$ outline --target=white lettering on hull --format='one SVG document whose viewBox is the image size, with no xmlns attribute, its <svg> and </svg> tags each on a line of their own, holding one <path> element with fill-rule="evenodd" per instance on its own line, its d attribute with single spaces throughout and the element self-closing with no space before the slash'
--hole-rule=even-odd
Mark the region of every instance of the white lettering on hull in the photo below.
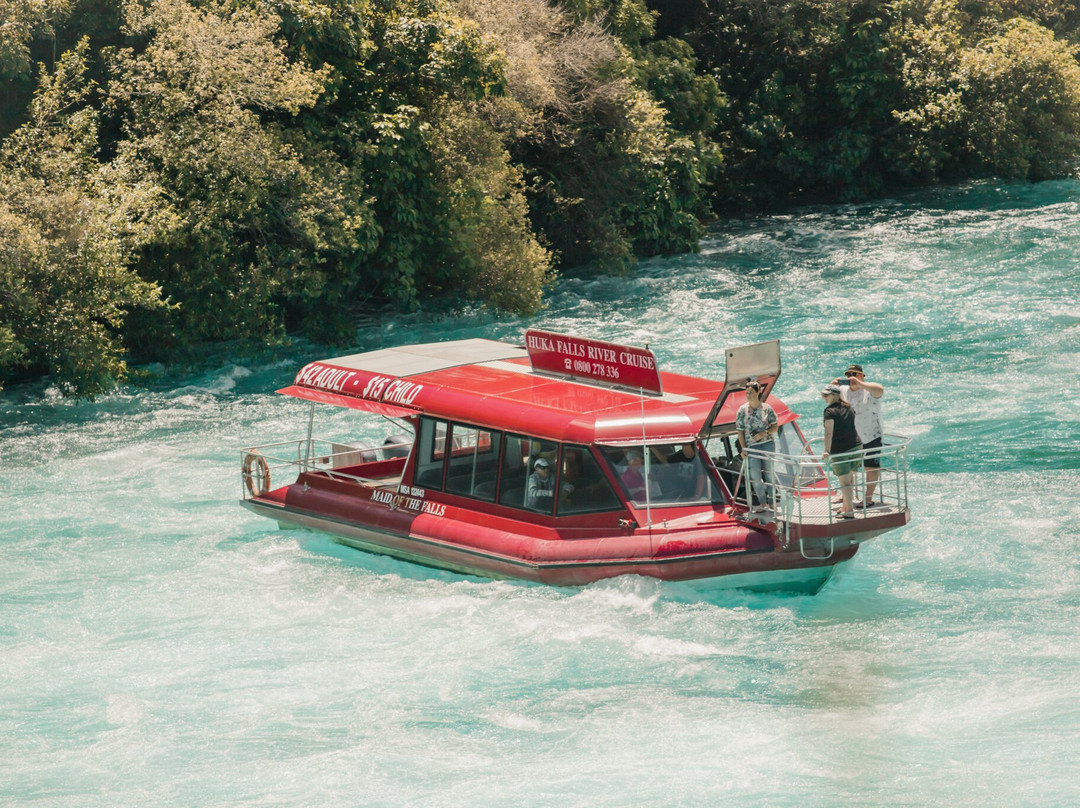
<svg viewBox="0 0 1080 808">
<path fill-rule="evenodd" d="M 400 484 L 398 492 L 383 490 L 374 490 L 371 494 L 372 501 L 389 506 L 390 510 L 400 509 L 417 513 L 423 513 L 438 517 L 444 517 L 446 508 L 445 504 L 429 502 L 424 499 L 426 493 L 425 489 Z"/>
<path fill-rule="evenodd" d="M 435 503 L 425 501 L 423 504 L 423 512 L 438 517 L 443 517 L 445 514 L 445 504 Z"/>
<path fill-rule="evenodd" d="M 372 492 L 371 499 L 376 502 L 390 505 L 394 508 L 398 507 L 402 498 L 390 491 L 380 490 L 376 490 Z"/>
</svg>

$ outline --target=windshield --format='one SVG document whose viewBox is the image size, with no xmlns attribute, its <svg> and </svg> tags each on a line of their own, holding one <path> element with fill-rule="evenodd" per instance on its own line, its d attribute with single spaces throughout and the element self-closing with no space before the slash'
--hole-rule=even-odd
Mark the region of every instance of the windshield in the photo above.
<svg viewBox="0 0 1080 808">
<path fill-rule="evenodd" d="M 781 425 L 774 439 L 774 449 L 772 455 L 772 471 L 778 484 L 785 489 L 797 489 L 816 486 L 824 479 L 820 465 L 799 462 L 798 458 L 809 456 L 812 450 L 795 421 Z M 713 456 L 715 465 L 728 490 L 734 493 L 735 499 L 742 500 L 740 477 L 742 466 L 739 446 L 733 424 L 718 426 L 726 432 L 706 442 L 707 449 Z"/>
<path fill-rule="evenodd" d="M 644 506 L 647 501 L 653 507 L 724 502 L 723 498 L 708 472 L 697 443 L 690 443 L 632 447 L 601 447 L 601 453 L 628 497 L 636 505 Z"/>
</svg>

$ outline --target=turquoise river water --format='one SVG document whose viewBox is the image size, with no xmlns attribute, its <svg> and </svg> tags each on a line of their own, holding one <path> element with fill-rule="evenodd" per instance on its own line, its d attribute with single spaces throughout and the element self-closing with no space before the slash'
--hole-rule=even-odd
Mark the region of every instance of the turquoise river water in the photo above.
<svg viewBox="0 0 1080 808">
<path fill-rule="evenodd" d="M 628 278 L 566 279 L 552 294 L 548 310 L 529 322 L 475 315 L 450 321 L 401 316 L 360 328 L 357 349 L 475 336 L 519 339 L 528 325 L 652 347 L 665 369 L 720 376 L 723 347 L 780 338 L 784 367 L 777 389 L 813 438 L 821 435 L 819 387 L 855 360 L 885 386 L 888 429 L 911 436 L 913 523 L 868 545 L 816 596 L 692 593 L 633 576 L 574 590 L 467 578 L 345 549 L 317 534 L 282 530 L 240 508 L 239 447 L 303 437 L 307 406 L 272 393 L 321 350 L 301 346 L 273 364 L 230 364 L 86 403 L 67 402 L 43 385 L 0 395 L 0 806 L 136 806 L 1065 806 L 1080 805 L 1080 228 L 1080 182 L 1029 186 L 979 185 L 863 205 L 809 209 L 742 222 L 712 234 L 698 254 L 646 261 Z M 327 409 L 315 419 L 319 436 L 379 440 L 394 428 L 377 418 Z"/>
</svg>

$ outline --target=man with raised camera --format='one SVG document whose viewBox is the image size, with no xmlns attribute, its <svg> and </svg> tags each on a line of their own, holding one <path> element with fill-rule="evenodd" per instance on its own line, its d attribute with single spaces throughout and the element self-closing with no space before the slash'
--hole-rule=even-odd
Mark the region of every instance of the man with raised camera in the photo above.
<svg viewBox="0 0 1080 808">
<path fill-rule="evenodd" d="M 880 450 L 882 445 L 883 429 L 881 413 L 880 400 L 884 394 L 884 388 L 882 384 L 867 381 L 861 365 L 851 364 L 846 371 L 843 378 L 835 379 L 834 383 L 840 386 L 841 397 L 851 405 L 855 413 L 855 424 L 864 450 L 868 451 L 863 461 L 866 473 L 866 490 L 864 500 L 854 502 L 854 508 L 864 509 L 879 504 L 872 499 L 880 477 Z"/>
</svg>

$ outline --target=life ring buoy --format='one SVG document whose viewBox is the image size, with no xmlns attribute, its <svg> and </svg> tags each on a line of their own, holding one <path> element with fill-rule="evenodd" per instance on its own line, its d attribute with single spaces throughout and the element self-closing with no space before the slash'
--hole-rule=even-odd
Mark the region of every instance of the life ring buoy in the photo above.
<svg viewBox="0 0 1080 808">
<path fill-rule="evenodd" d="M 243 473 L 248 491 L 254 498 L 264 495 L 270 489 L 270 471 L 266 459 L 256 451 L 252 450 L 245 455 L 243 466 Z"/>
</svg>

